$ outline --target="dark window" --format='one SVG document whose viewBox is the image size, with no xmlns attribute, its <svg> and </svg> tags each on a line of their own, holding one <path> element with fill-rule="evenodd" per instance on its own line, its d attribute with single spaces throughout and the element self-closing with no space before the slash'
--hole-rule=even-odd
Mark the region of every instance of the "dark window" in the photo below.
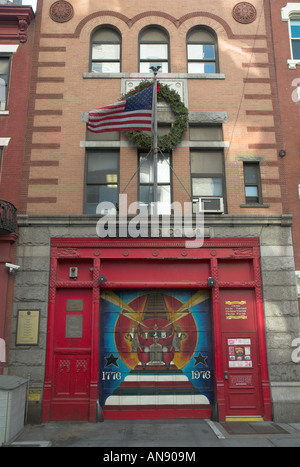
<svg viewBox="0 0 300 467">
<path fill-rule="evenodd" d="M 198 28 L 192 30 L 187 37 L 187 63 L 188 73 L 218 73 L 217 40 L 214 32 L 203 28 Z"/>
<path fill-rule="evenodd" d="M 139 171 L 139 201 L 141 205 L 148 208 L 148 213 L 152 213 L 152 204 L 154 201 L 153 185 L 154 187 L 153 170 L 153 156 L 150 154 L 140 153 L 139 158 L 139 162 L 140 166 Z M 163 157 L 160 153 L 158 156 L 157 176 L 158 188 L 158 214 L 170 214 L 171 198 L 171 188 L 170 165 L 170 155 L 165 153 Z"/>
<path fill-rule="evenodd" d="M 86 187 L 86 214 L 95 214 L 99 203 L 106 201 L 112 203 L 116 206 L 118 199 L 119 164 L 119 151 L 105 150 L 92 150 L 87 153 Z M 115 209 L 103 209 L 97 212 L 99 214 L 104 214 L 115 213 Z"/>
<path fill-rule="evenodd" d="M 9 78 L 10 60 L 10 56 L 1 56 L 0 54 L 0 112 L 2 109 L 2 111 L 6 109 L 7 105 L 8 86 Z"/>
<path fill-rule="evenodd" d="M 121 38 L 118 32 L 111 28 L 106 28 L 97 29 L 93 34 L 91 40 L 91 63 L 90 70 L 99 73 L 119 73 L 121 70 Z"/>
<path fill-rule="evenodd" d="M 139 58 L 140 62 L 139 67 L 139 73 L 147 73 L 151 72 L 150 67 L 155 66 L 155 67 L 160 66 L 161 67 L 159 71 L 163 73 L 169 73 L 169 39 L 167 33 L 159 28 L 153 27 L 149 27 L 142 32 L 139 39 Z"/>
<path fill-rule="evenodd" d="M 261 204 L 261 189 L 260 174 L 260 170 L 259 163 L 252 163 L 244 162 L 244 174 L 245 192 L 245 196 L 246 204 Z"/>
</svg>

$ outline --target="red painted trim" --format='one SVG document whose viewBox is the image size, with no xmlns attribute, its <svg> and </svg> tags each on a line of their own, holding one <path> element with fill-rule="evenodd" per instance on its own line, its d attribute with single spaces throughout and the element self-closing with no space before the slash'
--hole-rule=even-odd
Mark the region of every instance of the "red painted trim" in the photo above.
<svg viewBox="0 0 300 467">
<path fill-rule="evenodd" d="M 212 297 L 212 314 L 214 357 L 215 391 L 218 406 L 219 420 L 225 420 L 226 412 L 224 383 L 219 295 L 220 289 L 251 289 L 256 290 L 257 321 L 261 368 L 262 387 L 265 419 L 271 420 L 271 405 L 267 366 L 263 304 L 261 292 L 259 249 L 259 238 L 240 238 L 206 239 L 201 249 L 187 249 L 185 239 L 121 239 L 53 238 L 51 242 L 51 262 L 49 300 L 48 335 L 43 408 L 43 423 L 51 419 L 51 401 L 53 366 L 53 338 L 55 330 L 55 304 L 56 290 L 60 288 L 92 290 L 92 321 L 91 330 L 92 340 L 90 397 L 87 420 L 96 422 L 96 405 L 99 389 L 99 298 L 99 287 L 98 278 L 105 264 L 121 263 L 128 264 L 132 261 L 141 261 L 145 264 L 153 265 L 160 269 L 160 265 L 172 262 L 172 277 L 167 277 L 164 281 L 142 282 L 138 275 L 130 283 L 126 275 L 119 281 L 117 275 L 114 281 L 105 283 L 104 287 L 125 289 L 134 288 L 208 288 L 206 278 L 200 277 L 198 272 L 192 272 L 190 281 L 181 280 L 173 271 L 180 271 L 178 266 L 191 264 L 192 269 L 197 263 L 205 265 L 208 276 L 215 277 L 217 284 L 211 289 Z M 189 407 L 183 406 L 153 407 L 138 407 L 111 408 L 103 407 L 104 418 L 118 419 L 125 418 L 210 418 L 213 407 Z M 247 281 L 219 281 L 219 260 L 235 262 L 246 261 L 253 263 L 254 277 Z M 80 264 L 82 260 L 93 262 L 93 274 L 91 279 L 75 282 L 68 279 L 62 280 L 58 273 L 58 265 L 65 260 Z"/>
<path fill-rule="evenodd" d="M 163 407 L 155 407 L 151 408 L 146 406 L 134 407 L 136 406 L 123 406 L 122 410 L 113 408 L 109 409 L 108 407 L 103 408 L 103 412 L 104 420 L 118 420 L 135 419 L 139 420 L 156 419 L 182 419 L 186 418 L 191 419 L 196 419 L 211 418 L 212 408 L 210 405 L 200 406 L 188 406 L 186 407 L 173 405 L 175 406 Z"/>
</svg>

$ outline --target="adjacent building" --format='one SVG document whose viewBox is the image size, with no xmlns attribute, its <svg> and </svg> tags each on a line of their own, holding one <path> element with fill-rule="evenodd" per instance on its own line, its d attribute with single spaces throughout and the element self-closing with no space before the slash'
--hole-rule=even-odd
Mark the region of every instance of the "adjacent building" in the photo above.
<svg viewBox="0 0 300 467">
<path fill-rule="evenodd" d="M 287 137 L 280 102 L 272 15 L 281 2 L 257 0 L 249 2 L 226 1 L 152 2 L 151 9 L 145 1 L 128 1 L 125 8 L 117 1 L 68 1 L 38 0 L 26 137 L 23 164 L 16 261 L 21 267 L 15 278 L 8 373 L 30 378 L 29 419 L 33 421 L 66 420 L 105 420 L 109 418 L 212 418 L 220 420 L 247 418 L 283 421 L 299 420 L 299 365 L 292 360 L 293 342 L 299 335 L 299 320 L 290 204 L 288 194 L 289 181 Z M 152 138 L 122 131 L 95 133 L 86 130 L 89 112 L 128 97 L 152 84 L 152 67 L 158 67 L 158 151 L 153 150 Z M 158 216 L 153 215 L 156 191 Z M 204 205 L 204 225 L 198 207 Z M 157 155 L 157 180 L 153 170 Z"/>
<path fill-rule="evenodd" d="M 289 2 L 279 2 L 271 3 L 272 23 L 272 29 L 277 32 L 274 35 L 274 47 L 276 66 L 276 77 L 277 81 L 281 120 L 284 143 L 284 149 L 281 153 L 281 157 L 286 158 L 286 175 L 288 187 L 288 194 L 289 210 L 293 217 L 293 227 L 292 227 L 295 262 L 296 273 L 298 284 L 298 301 L 300 305 L 300 237 L 299 233 L 300 211 L 300 186 L 299 182 L 300 166 L 300 138 L 299 134 L 300 98 L 300 80 L 299 76 L 300 54 L 300 3 L 295 1 Z"/>
<path fill-rule="evenodd" d="M 12 311 L 12 304 L 14 289 L 14 268 L 17 236 L 17 220 L 16 213 L 20 206 L 22 168 L 24 152 L 30 82 L 31 64 L 31 57 L 33 44 L 34 16 L 31 7 L 23 6 L 16 2 L 0 1 L 0 8 L 0 298 L 0 332 L 1 346 L 0 375 L 6 363 L 10 340 L 10 327 Z"/>
</svg>

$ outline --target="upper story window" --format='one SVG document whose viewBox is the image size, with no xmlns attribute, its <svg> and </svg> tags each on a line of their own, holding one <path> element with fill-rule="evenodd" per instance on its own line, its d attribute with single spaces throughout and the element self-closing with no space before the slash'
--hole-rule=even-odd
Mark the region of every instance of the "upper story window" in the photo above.
<svg viewBox="0 0 300 467">
<path fill-rule="evenodd" d="M 88 214 L 95 214 L 96 210 L 98 214 L 111 214 L 116 212 L 112 205 L 116 206 L 118 198 L 119 168 L 119 150 L 108 150 L 99 148 L 94 150 L 87 150 L 87 156 L 86 179 L 86 201 L 85 212 Z M 107 202 L 107 208 L 104 205 L 97 211 L 98 204 Z"/>
<path fill-rule="evenodd" d="M 260 168 L 259 163 L 251 162 L 247 163 L 245 161 L 243 166 L 244 170 L 244 174 L 245 194 L 245 198 L 246 204 L 261 204 L 262 202 L 261 182 L 260 177 Z"/>
<path fill-rule="evenodd" d="M 217 46 L 217 40 L 213 31 L 205 28 L 195 28 L 187 35 L 187 61 L 188 73 L 218 73 Z"/>
<path fill-rule="evenodd" d="M 10 60 L 10 56 L 1 56 L 0 54 L 0 111 L 6 110 L 7 104 L 8 86 L 9 78 Z"/>
<path fill-rule="evenodd" d="M 90 71 L 101 73 L 119 73 L 121 70 L 121 37 L 115 29 L 107 27 L 105 27 L 96 30 L 93 34 L 91 40 L 91 58 Z"/>
<path fill-rule="evenodd" d="M 151 72 L 150 67 L 155 66 L 155 67 L 160 66 L 161 67 L 159 71 L 163 73 L 169 73 L 169 38 L 167 33 L 161 29 L 156 27 L 150 27 L 142 31 L 140 35 L 139 42 L 139 73 L 147 73 Z"/>
<path fill-rule="evenodd" d="M 291 46 L 292 54 L 292 59 L 296 60 L 300 60 L 300 16 L 299 19 L 291 19 L 290 22 Z"/>
<path fill-rule="evenodd" d="M 287 59 L 287 62 L 290 69 L 296 69 L 296 65 L 300 65 L 300 2 L 288 2 L 285 7 L 281 9 L 281 17 L 282 21 L 288 22 L 289 30 L 289 35 L 291 54 L 290 58 Z"/>
<path fill-rule="evenodd" d="M 171 159 L 170 154 L 164 154 L 164 157 L 160 155 L 158 157 L 157 172 L 157 206 L 158 214 L 170 214 L 171 202 L 171 182 L 170 169 Z M 154 200 L 154 185 L 153 162 L 153 156 L 145 153 L 139 153 L 139 199 L 140 205 L 147 208 L 149 213 L 153 211 L 152 207 Z"/>
</svg>

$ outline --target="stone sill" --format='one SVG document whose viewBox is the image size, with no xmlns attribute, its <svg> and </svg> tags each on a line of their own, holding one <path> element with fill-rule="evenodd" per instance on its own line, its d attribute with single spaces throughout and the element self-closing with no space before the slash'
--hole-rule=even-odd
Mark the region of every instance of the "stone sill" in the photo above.
<svg viewBox="0 0 300 467">
<path fill-rule="evenodd" d="M 240 208 L 268 208 L 271 206 L 268 204 L 242 204 L 241 203 Z"/>
<path fill-rule="evenodd" d="M 153 79 L 153 73 L 123 73 L 125 72 L 117 73 L 105 73 L 87 72 L 83 74 L 83 78 L 86 79 L 140 79 Z M 225 74 L 221 73 L 160 73 L 157 80 L 162 79 L 225 79 Z"/>
</svg>

